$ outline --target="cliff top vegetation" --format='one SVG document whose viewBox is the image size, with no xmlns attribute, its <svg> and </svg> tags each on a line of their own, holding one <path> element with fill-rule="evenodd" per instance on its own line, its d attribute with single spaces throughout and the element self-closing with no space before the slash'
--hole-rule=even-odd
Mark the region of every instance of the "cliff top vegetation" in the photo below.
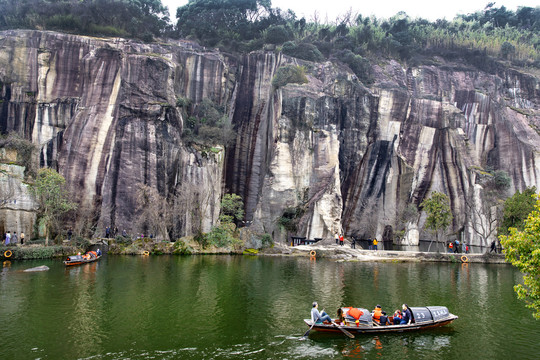
<svg viewBox="0 0 540 360">
<path fill-rule="evenodd" d="M 471 14 L 459 15 L 451 21 L 443 20 L 429 21 L 421 18 L 413 19 L 402 11 L 387 20 L 363 16 L 350 11 L 330 23 L 324 23 L 315 18 L 308 22 L 305 18 L 298 18 L 293 12 L 271 7 L 271 0 L 191 0 L 176 10 L 176 25 L 171 23 L 167 10 L 159 0 L 24 0 L 18 1 L 0 0 L 0 30 L 19 28 L 63 31 L 80 34 L 130 37 L 148 41 L 158 37 L 186 38 L 198 41 L 204 46 L 217 47 L 225 51 L 241 53 L 264 49 L 277 50 L 294 57 L 311 61 L 338 60 L 345 63 L 365 82 L 370 83 L 369 63 L 380 57 L 392 58 L 415 65 L 431 61 L 432 56 L 441 56 L 452 60 L 459 59 L 489 72 L 497 71 L 498 60 L 510 61 L 514 65 L 540 68 L 540 7 L 520 7 L 515 11 L 489 4 L 482 10 Z"/>
</svg>

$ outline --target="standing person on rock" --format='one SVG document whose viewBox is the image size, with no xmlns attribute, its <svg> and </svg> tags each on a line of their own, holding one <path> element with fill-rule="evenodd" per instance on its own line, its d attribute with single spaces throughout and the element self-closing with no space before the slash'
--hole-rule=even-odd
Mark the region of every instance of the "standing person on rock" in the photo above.
<svg viewBox="0 0 540 360">
<path fill-rule="evenodd" d="M 18 240 L 17 232 L 15 230 L 11 239 L 11 242 L 15 245 L 17 244 Z"/>
<path fill-rule="evenodd" d="M 335 236 L 336 245 L 338 245 L 339 241 L 339 236 L 337 232 L 336 231 Z"/>
<path fill-rule="evenodd" d="M 22 245 L 24 244 L 25 236 L 24 232 L 21 232 L 20 236 L 21 244 Z"/>
<path fill-rule="evenodd" d="M 344 244 L 344 238 L 342 234 L 341 234 L 339 238 L 340 246 L 343 246 Z"/>
<path fill-rule="evenodd" d="M 11 240 L 11 235 L 10 231 L 7 231 L 6 235 L 5 244 L 6 246 L 10 244 Z"/>
<path fill-rule="evenodd" d="M 378 241 L 375 237 L 373 240 L 373 250 L 378 250 Z"/>
</svg>

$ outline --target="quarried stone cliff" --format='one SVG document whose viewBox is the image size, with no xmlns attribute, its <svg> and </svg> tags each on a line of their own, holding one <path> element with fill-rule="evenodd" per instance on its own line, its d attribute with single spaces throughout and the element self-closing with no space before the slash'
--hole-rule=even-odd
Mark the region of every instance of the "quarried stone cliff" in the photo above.
<svg viewBox="0 0 540 360">
<path fill-rule="evenodd" d="M 448 194 L 455 219 L 448 233 L 480 246 L 489 240 L 477 232 L 480 223 L 488 221 L 492 211 L 481 202 L 487 170 L 503 170 L 512 178 L 509 193 L 534 185 L 540 188 L 539 78 L 504 66 L 494 75 L 436 58 L 439 64 L 409 68 L 393 61 L 383 61 L 373 69 L 375 84 L 363 85 L 347 67 L 334 63 L 310 63 L 272 53 L 253 53 L 236 58 L 186 42 L 143 44 L 120 39 L 101 39 L 37 31 L 10 31 L 0 33 L 1 133 L 15 132 L 39 146 L 39 165 L 55 167 L 63 174 L 81 206 L 79 218 L 85 217 L 99 229 L 109 225 L 137 233 L 137 188 L 144 183 L 175 203 L 174 236 L 192 235 L 200 219 L 205 232 L 218 221 L 220 196 L 227 191 L 243 196 L 246 222 L 256 232 L 273 234 L 274 240 L 287 241 L 290 235 L 318 238 L 332 238 L 336 232 L 365 239 L 401 230 L 401 243 L 413 245 L 432 236 L 422 230 L 425 216 L 417 207 L 434 190 Z M 187 119 L 176 103 L 179 97 L 197 104 L 206 99 L 224 107 L 236 131 L 236 139 L 224 149 L 217 146 L 211 150 L 185 143 L 182 135 Z M 272 80 L 278 68 L 285 65 L 304 66 L 309 83 L 272 87 Z M 292 213 L 295 230 L 287 232 L 279 219 Z"/>
</svg>

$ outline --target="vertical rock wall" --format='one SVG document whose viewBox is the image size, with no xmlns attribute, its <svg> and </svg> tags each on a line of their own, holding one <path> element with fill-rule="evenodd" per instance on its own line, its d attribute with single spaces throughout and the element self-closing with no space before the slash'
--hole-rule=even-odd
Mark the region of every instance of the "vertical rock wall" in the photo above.
<svg viewBox="0 0 540 360">
<path fill-rule="evenodd" d="M 374 67 L 375 84 L 365 87 L 348 68 L 334 63 L 308 63 L 273 53 L 252 53 L 237 59 L 184 41 L 161 44 L 143 44 L 120 39 L 103 39 L 35 31 L 8 31 L 0 34 L 0 82 L 1 92 L 0 133 L 15 132 L 39 146 L 39 165 L 55 167 L 65 176 L 80 205 L 80 216 L 98 224 L 96 231 L 108 225 L 135 232 L 137 228 L 136 194 L 139 184 L 149 185 L 174 203 L 177 235 L 191 234 L 197 226 L 196 212 L 206 232 L 218 221 L 220 195 L 229 191 L 241 195 L 245 203 L 246 223 L 258 231 L 272 234 L 275 240 L 287 241 L 287 235 L 330 238 L 335 231 L 360 238 L 382 237 L 384 231 L 405 229 L 403 244 L 415 244 L 431 235 L 422 231 L 425 219 L 421 212 L 404 221 L 402 215 L 411 205 L 416 209 L 433 190 L 441 191 L 449 195 L 455 220 L 448 233 L 478 245 L 487 241 L 473 232 L 472 223 L 487 216 L 485 208 L 472 210 L 466 199 L 480 199 L 484 190 L 481 181 L 485 169 L 505 170 L 512 178 L 510 193 L 534 185 L 540 188 L 539 143 L 539 103 L 540 87 L 538 78 L 509 68 L 492 75 L 439 59 L 441 66 L 423 66 L 407 69 L 390 60 Z M 184 118 L 176 103 L 177 98 L 185 98 L 196 104 L 207 98 L 226 108 L 238 136 L 225 150 L 217 146 L 213 151 L 183 144 Z M 289 84 L 275 89 L 270 82 L 278 68 L 285 65 L 305 66 L 308 84 Z M 294 210 L 296 230 L 288 234 L 279 223 L 285 211 Z"/>
</svg>

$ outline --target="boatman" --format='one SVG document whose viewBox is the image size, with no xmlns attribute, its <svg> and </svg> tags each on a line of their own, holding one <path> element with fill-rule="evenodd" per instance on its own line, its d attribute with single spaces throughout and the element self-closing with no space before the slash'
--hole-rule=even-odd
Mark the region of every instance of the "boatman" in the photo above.
<svg viewBox="0 0 540 360">
<path fill-rule="evenodd" d="M 318 310 L 318 304 L 317 302 L 313 302 L 313 306 L 311 312 L 311 318 L 313 322 L 317 323 L 321 323 L 326 322 L 330 323 L 333 321 L 332 320 L 328 314 L 323 310 L 321 314 Z"/>
</svg>

